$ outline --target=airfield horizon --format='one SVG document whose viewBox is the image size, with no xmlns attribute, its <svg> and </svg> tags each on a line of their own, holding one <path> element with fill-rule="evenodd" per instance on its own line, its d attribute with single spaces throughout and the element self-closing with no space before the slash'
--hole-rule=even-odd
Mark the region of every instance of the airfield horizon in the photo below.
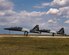
<svg viewBox="0 0 69 55">
<path fill-rule="evenodd" d="M 26 37 L 39 38 L 69 38 L 69 35 L 64 36 L 60 35 L 54 35 L 56 36 L 48 35 L 37 35 L 33 34 L 26 36 L 25 36 L 22 34 L 0 34 L 0 37 Z"/>
</svg>

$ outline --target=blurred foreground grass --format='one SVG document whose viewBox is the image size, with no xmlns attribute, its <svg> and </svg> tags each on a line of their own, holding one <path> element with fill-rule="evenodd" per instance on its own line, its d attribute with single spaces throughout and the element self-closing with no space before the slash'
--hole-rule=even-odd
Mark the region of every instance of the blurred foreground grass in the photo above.
<svg viewBox="0 0 69 55">
<path fill-rule="evenodd" d="M 0 40 L 0 55 L 69 55 L 69 39 L 65 38 L 67 39 L 61 38 L 37 38 L 33 37 L 35 38 L 29 37 L 1 37 Z"/>
</svg>

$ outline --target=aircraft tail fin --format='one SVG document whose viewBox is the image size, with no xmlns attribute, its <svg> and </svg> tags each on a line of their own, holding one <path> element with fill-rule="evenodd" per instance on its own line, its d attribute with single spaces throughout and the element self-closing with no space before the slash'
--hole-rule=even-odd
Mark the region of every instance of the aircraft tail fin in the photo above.
<svg viewBox="0 0 69 55">
<path fill-rule="evenodd" d="M 33 29 L 29 30 L 32 32 L 35 31 L 39 31 L 39 25 L 36 25 Z"/>
<path fill-rule="evenodd" d="M 64 28 L 61 28 L 57 33 L 57 34 L 61 34 L 64 35 L 65 31 L 64 32 Z"/>
</svg>

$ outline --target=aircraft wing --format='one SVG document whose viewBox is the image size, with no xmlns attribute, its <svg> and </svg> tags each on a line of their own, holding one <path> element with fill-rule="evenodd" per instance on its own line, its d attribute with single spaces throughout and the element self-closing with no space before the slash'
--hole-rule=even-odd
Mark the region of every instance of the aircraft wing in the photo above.
<svg viewBox="0 0 69 55">
<path fill-rule="evenodd" d="M 50 33 L 56 33 L 56 31 L 50 31 Z"/>
<path fill-rule="evenodd" d="M 26 28 L 22 28 L 21 32 L 22 31 L 25 32 L 25 31 L 29 32 L 30 30 Z"/>
</svg>

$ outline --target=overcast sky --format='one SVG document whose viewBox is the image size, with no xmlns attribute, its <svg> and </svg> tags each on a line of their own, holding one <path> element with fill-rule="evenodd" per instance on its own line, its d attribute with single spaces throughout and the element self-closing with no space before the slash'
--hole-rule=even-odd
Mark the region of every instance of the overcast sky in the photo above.
<svg viewBox="0 0 69 55">
<path fill-rule="evenodd" d="M 0 0 L 0 33 L 8 33 L 8 32 L 3 30 L 3 28 L 8 27 L 15 26 L 24 27 L 30 29 L 32 29 L 36 24 L 40 25 L 40 29 L 41 28 L 49 29 L 57 31 L 62 27 L 66 28 L 65 29 L 65 31 L 68 35 L 69 33 L 69 0 Z"/>
</svg>

